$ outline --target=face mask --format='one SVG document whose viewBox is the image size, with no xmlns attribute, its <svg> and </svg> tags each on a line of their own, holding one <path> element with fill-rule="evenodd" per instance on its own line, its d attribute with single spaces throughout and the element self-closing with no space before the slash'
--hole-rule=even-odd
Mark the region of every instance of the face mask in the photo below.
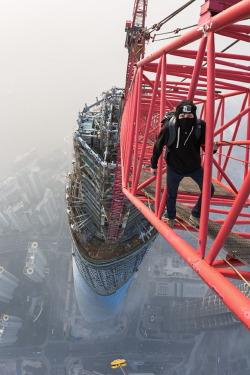
<svg viewBox="0 0 250 375">
<path fill-rule="evenodd" d="M 181 118 L 183 119 L 178 119 L 181 129 L 184 130 L 188 131 L 191 130 L 191 129 L 194 124 L 194 118 Z"/>
</svg>

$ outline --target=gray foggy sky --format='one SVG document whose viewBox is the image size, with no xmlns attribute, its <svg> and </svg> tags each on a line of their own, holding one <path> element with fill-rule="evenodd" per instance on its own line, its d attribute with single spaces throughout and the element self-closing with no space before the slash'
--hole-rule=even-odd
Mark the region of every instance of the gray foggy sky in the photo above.
<svg viewBox="0 0 250 375">
<path fill-rule="evenodd" d="M 63 138 L 72 133 L 75 127 L 78 111 L 83 109 L 84 103 L 91 104 L 102 92 L 114 86 L 124 87 L 127 59 L 127 51 L 124 47 L 125 35 L 125 21 L 132 18 L 134 0 L 108 0 L 104 1 L 68 0 L 14 0 L 6 2 L 1 1 L 0 23 L 0 42 L 1 48 L 0 71 L 0 125 L 1 137 L 0 160 L 0 176 L 6 173 L 7 168 L 17 155 L 29 151 L 34 145 L 40 155 L 45 155 L 63 143 Z M 171 2 L 164 0 L 149 0 L 146 25 L 149 27 L 161 20 L 186 2 L 185 0 L 178 0 Z M 171 31 L 176 28 L 192 25 L 198 21 L 202 0 L 197 0 L 187 10 L 163 27 L 161 32 Z M 145 55 L 152 53 L 168 41 L 150 44 Z"/>
</svg>

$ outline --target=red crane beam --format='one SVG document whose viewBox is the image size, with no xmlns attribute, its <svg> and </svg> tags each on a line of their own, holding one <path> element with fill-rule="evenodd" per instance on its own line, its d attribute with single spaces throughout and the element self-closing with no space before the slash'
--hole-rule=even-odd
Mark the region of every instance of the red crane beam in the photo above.
<svg viewBox="0 0 250 375">
<path fill-rule="evenodd" d="M 242 40 L 249 48 L 250 39 L 248 35 L 250 29 L 248 25 L 234 25 L 239 21 L 243 22 L 250 14 L 250 0 L 243 0 L 204 22 L 137 63 L 137 69 L 134 75 L 122 118 L 120 139 L 122 162 L 122 182 L 123 192 L 191 267 L 206 283 L 245 326 L 250 330 L 250 300 L 234 286 L 230 280 L 244 276 L 246 280 L 250 280 L 249 271 L 240 272 L 241 276 L 232 269 L 225 270 L 226 265 L 216 258 L 222 249 L 233 235 L 243 239 L 246 246 L 250 249 L 249 235 L 249 221 L 249 213 L 243 212 L 245 207 L 249 207 L 250 183 L 249 159 L 250 131 L 250 77 L 248 63 L 250 59 L 246 54 L 234 54 L 219 52 L 215 49 L 217 34 L 222 34 Z M 203 156 L 204 176 L 201 217 L 197 249 L 193 248 L 174 231 L 168 227 L 166 220 L 162 217 L 165 208 L 166 190 L 162 183 L 166 169 L 165 161 L 160 160 L 157 177 L 150 177 L 149 172 L 153 145 L 160 128 L 160 122 L 165 112 L 173 108 L 180 101 L 188 98 L 193 99 L 198 106 L 201 118 L 206 121 L 206 152 Z M 206 250 L 210 222 L 209 213 L 219 215 L 228 215 L 213 221 L 219 229 L 210 251 Z M 178 195 L 177 201 L 189 209 L 196 201 L 198 195 L 183 190 Z M 210 192 L 212 175 L 217 177 L 214 181 L 225 190 L 225 195 L 215 195 L 210 201 Z M 236 251 L 236 257 L 232 259 L 232 265 L 237 269 L 244 263 L 249 267 L 250 263 L 243 262 Z M 221 148 L 217 156 L 213 156 L 213 141 L 218 140 Z M 241 226 L 243 232 L 232 232 L 234 225 Z M 242 147 L 240 156 L 231 153 L 238 147 Z M 230 105 L 232 98 L 237 98 L 237 108 Z M 201 41 L 196 51 L 191 44 L 196 41 Z M 194 60 L 194 65 L 186 65 L 187 58 Z M 222 148 L 228 146 L 227 156 L 223 155 Z M 175 229 L 183 229 L 181 219 Z M 172 61 L 177 56 L 178 64 Z M 193 231 L 188 223 L 185 227 Z M 240 215 L 247 219 L 239 220 Z M 150 188 L 150 194 L 144 192 Z M 232 174 L 232 168 L 237 172 Z M 179 81 L 185 78 L 185 82 Z M 221 64 L 222 68 L 216 66 Z"/>
<path fill-rule="evenodd" d="M 147 0 L 135 0 L 132 25 L 126 24 L 127 33 L 126 46 L 128 49 L 128 58 L 125 91 L 125 95 L 124 104 L 126 101 L 134 70 L 134 64 L 144 56 L 145 40 L 142 35 L 145 25 L 145 21 L 147 10 Z M 121 224 L 124 204 L 124 196 L 122 192 L 122 174 L 120 160 L 120 145 L 118 145 L 117 153 L 117 157 L 115 175 L 112 197 L 109 219 L 109 223 L 107 235 L 107 241 L 115 243 L 118 239 L 119 228 Z M 135 116 L 135 112 L 133 112 L 133 116 Z"/>
</svg>

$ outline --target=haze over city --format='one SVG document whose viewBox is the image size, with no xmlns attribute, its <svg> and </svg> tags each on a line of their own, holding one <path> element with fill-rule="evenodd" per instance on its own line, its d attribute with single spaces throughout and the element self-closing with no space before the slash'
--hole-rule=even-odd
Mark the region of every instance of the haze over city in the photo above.
<svg viewBox="0 0 250 375">
<path fill-rule="evenodd" d="M 0 118 L 1 124 L 0 129 L 2 141 L 0 153 L 0 175 L 4 175 L 15 157 L 35 147 L 40 155 L 44 155 L 61 145 L 64 137 L 71 134 L 76 125 L 77 113 L 81 111 L 86 103 L 91 104 L 103 91 L 108 90 L 113 86 L 124 87 L 127 61 L 127 51 L 124 47 L 125 39 L 125 26 L 126 20 L 132 19 L 133 1 L 110 0 L 89 2 L 85 0 L 64 1 L 35 1 L 27 0 L 21 1 L 14 0 L 10 3 L 3 3 L 1 8 L 0 41 L 2 50 L 0 91 L 1 105 Z M 164 0 L 148 1 L 146 25 L 150 27 L 170 14 L 184 3 L 180 0 L 171 3 Z M 199 17 L 200 7 L 203 1 L 199 0 L 190 5 L 185 11 L 179 14 L 162 27 L 160 33 L 195 24 Z M 168 42 L 168 41 L 164 40 L 146 45 L 146 56 Z M 241 42 L 230 50 L 232 53 L 241 51 L 245 43 Z M 221 47 L 225 47 L 225 40 L 221 39 Z M 164 35 L 155 39 L 165 38 L 169 35 Z"/>
</svg>

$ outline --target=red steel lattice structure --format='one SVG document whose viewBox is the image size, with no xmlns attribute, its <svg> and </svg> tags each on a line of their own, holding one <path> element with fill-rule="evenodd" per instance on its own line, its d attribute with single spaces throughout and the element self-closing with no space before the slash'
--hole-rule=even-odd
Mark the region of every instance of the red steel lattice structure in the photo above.
<svg viewBox="0 0 250 375">
<path fill-rule="evenodd" d="M 124 103 L 125 104 L 134 70 L 134 64 L 138 62 L 144 55 L 145 47 L 145 38 L 141 37 L 145 26 L 145 22 L 147 11 L 147 0 L 135 0 L 133 12 L 133 22 L 127 21 L 126 26 L 127 36 L 125 45 L 128 49 L 128 58 L 126 78 Z M 115 176 L 109 220 L 109 225 L 108 229 L 107 240 L 111 242 L 116 242 L 118 238 L 118 232 L 121 222 L 125 195 L 122 192 L 122 174 L 121 167 L 120 146 L 118 143 L 117 148 L 117 158 Z"/>
<path fill-rule="evenodd" d="M 217 52 L 214 44 L 222 34 L 231 44 L 232 38 L 245 41 L 244 51 L 249 51 L 250 28 L 244 20 L 250 16 L 250 0 L 244 0 L 208 19 L 201 18 L 198 26 L 185 33 L 151 55 L 138 62 L 122 117 L 120 141 L 121 145 L 123 188 L 123 192 L 192 268 L 218 296 L 240 321 L 250 330 L 250 300 L 235 287 L 230 280 L 240 278 L 235 270 L 244 264 L 236 259 L 231 261 L 235 268 L 230 269 L 226 261 L 216 259 L 225 241 L 235 225 L 250 225 L 250 214 L 244 209 L 250 206 L 250 188 L 249 151 L 250 143 L 250 80 L 249 55 Z M 166 199 L 166 187 L 162 190 L 162 179 L 165 178 L 166 166 L 162 156 L 159 161 L 157 177 L 142 178 L 145 174 L 149 176 L 150 162 L 154 142 L 160 128 L 160 122 L 166 111 L 174 108 L 179 101 L 185 99 L 193 99 L 200 109 L 200 117 L 206 121 L 206 151 L 203 157 L 204 177 L 201 218 L 197 248 L 193 248 L 179 235 L 168 227 L 163 216 Z M 208 233 L 209 212 L 228 216 L 220 220 L 214 220 L 222 226 L 209 251 L 206 250 Z M 214 196 L 210 202 L 210 192 L 212 179 L 235 196 Z M 191 208 L 198 196 L 186 192 L 178 193 L 178 201 Z M 156 185 L 154 197 L 146 195 L 143 189 L 151 184 L 156 179 Z M 242 177 L 240 182 L 238 171 L 236 180 L 232 172 L 232 163 L 238 163 L 242 171 Z M 217 157 L 213 155 L 213 140 L 219 141 L 220 148 Z M 246 280 L 250 280 L 250 272 L 244 269 L 239 271 Z M 241 157 L 236 157 L 232 152 L 237 147 L 245 154 Z M 249 231 L 240 231 L 240 236 L 246 239 L 250 239 Z M 241 104 L 240 109 L 232 107 Z M 177 223 L 176 229 L 183 229 Z M 227 136 L 228 143 L 223 143 Z M 245 220 L 239 220 L 240 215 Z"/>
<path fill-rule="evenodd" d="M 117 241 L 118 235 L 119 225 L 121 224 L 123 207 L 125 197 L 123 193 L 122 192 L 122 179 L 121 162 L 120 149 L 120 145 L 118 145 L 117 158 L 115 176 L 114 182 L 112 199 L 110 213 L 109 224 L 107 236 L 107 240 L 113 242 Z"/>
<path fill-rule="evenodd" d="M 145 37 L 142 35 L 145 29 L 145 21 L 147 13 L 147 8 L 148 0 L 135 0 L 133 12 L 133 20 L 131 24 L 130 21 L 127 21 L 126 26 L 127 36 L 125 44 L 125 47 L 128 48 L 128 57 L 126 77 L 125 94 L 125 102 L 127 97 L 134 70 L 134 65 L 144 56 L 145 48 Z"/>
</svg>

